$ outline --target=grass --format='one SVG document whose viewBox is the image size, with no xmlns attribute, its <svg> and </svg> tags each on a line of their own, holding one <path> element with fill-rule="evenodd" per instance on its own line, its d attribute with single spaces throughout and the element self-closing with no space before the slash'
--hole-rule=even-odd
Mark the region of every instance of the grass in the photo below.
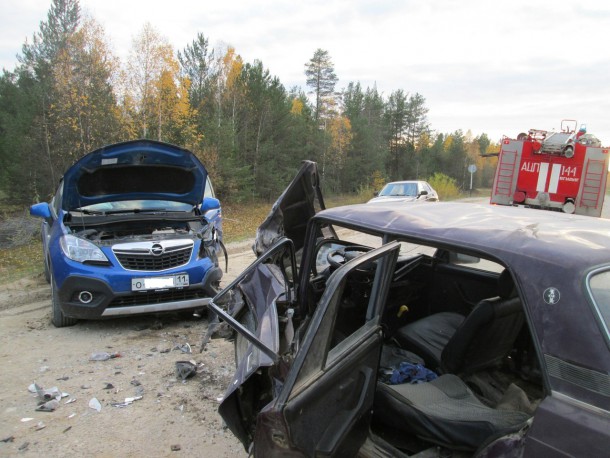
<svg viewBox="0 0 610 458">
<path fill-rule="evenodd" d="M 0 249 L 0 285 L 12 282 L 24 277 L 28 277 L 42 274 L 43 270 L 43 261 L 41 240 L 37 237 L 25 244 L 17 247 L 5 249 Z"/>
</svg>

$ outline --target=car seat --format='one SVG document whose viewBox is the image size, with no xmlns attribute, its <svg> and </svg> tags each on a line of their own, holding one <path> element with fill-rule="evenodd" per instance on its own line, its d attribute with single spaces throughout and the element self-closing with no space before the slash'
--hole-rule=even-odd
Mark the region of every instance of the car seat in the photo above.
<svg viewBox="0 0 610 458">
<path fill-rule="evenodd" d="M 427 367 L 440 373 L 468 374 L 498 365 L 512 349 L 517 336 L 523 325 L 524 315 L 520 300 L 517 296 L 513 281 L 508 271 L 504 270 L 498 278 L 498 297 L 481 300 L 467 316 L 452 312 L 441 312 L 422 318 L 399 329 L 394 337 L 402 347 L 422 357 L 426 362 Z"/>
</svg>

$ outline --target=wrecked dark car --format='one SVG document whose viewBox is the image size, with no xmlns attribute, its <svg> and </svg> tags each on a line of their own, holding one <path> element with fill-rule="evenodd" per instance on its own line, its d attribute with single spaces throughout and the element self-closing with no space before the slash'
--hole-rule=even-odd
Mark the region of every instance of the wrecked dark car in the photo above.
<svg viewBox="0 0 610 458">
<path fill-rule="evenodd" d="M 223 252 L 222 237 L 222 214 L 219 200 L 215 198 L 211 182 L 205 167 L 192 152 L 174 145 L 148 140 L 135 140 L 102 147 L 82 157 L 66 171 L 51 202 L 34 204 L 30 210 L 31 215 L 42 218 L 42 239 L 45 275 L 52 289 L 52 323 L 58 327 L 73 325 L 79 319 L 96 319 L 120 316 L 189 310 L 204 310 L 207 303 L 218 291 L 222 273 L 218 259 Z"/>
<path fill-rule="evenodd" d="M 223 420 L 248 451 L 256 456 L 495 456 L 607 456 L 610 444 L 610 221 L 527 209 L 458 203 L 406 207 L 393 204 L 343 206 L 324 210 L 315 163 L 306 162 L 258 231 L 255 246 L 258 259 L 209 303 L 210 309 L 235 330 L 236 372 L 219 408 Z"/>
</svg>

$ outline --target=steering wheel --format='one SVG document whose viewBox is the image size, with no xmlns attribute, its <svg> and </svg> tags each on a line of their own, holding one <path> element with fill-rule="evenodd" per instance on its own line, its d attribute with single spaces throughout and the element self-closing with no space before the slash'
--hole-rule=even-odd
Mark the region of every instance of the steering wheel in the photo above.
<svg viewBox="0 0 610 458">
<path fill-rule="evenodd" d="M 338 268 L 347 262 L 363 254 L 372 250 L 372 248 L 364 246 L 355 245 L 353 246 L 346 246 L 339 249 L 330 251 L 327 256 L 327 261 L 334 270 Z M 367 272 L 372 271 L 374 267 L 374 263 L 367 263 L 357 270 Z"/>
</svg>

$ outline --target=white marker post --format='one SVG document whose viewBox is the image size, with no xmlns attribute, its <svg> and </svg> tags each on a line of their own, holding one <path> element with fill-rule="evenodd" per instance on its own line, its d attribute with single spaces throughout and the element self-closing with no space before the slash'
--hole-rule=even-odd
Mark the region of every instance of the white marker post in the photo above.
<svg viewBox="0 0 610 458">
<path fill-rule="evenodd" d="M 468 166 L 468 170 L 470 173 L 471 174 L 470 179 L 470 190 L 469 194 L 471 198 L 472 195 L 473 181 L 473 175 L 477 170 L 477 168 L 475 164 L 472 164 Z"/>
</svg>

